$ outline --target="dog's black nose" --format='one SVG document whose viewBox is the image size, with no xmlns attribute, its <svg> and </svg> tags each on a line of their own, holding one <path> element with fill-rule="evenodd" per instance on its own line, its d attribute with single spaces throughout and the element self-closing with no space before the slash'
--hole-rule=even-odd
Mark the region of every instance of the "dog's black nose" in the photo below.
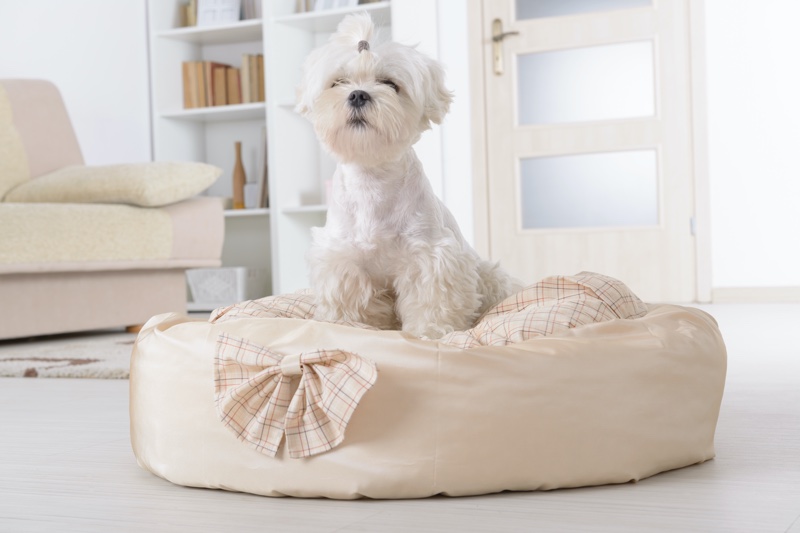
<svg viewBox="0 0 800 533">
<path fill-rule="evenodd" d="M 366 92 L 362 90 L 356 90 L 351 92 L 348 98 L 349 106 L 357 108 L 364 106 L 367 102 L 371 100 L 370 95 Z"/>
</svg>

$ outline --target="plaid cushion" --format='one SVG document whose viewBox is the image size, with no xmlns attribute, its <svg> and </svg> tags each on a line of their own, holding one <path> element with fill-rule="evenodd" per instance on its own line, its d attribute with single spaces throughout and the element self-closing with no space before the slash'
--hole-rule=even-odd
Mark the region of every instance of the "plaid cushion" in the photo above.
<svg viewBox="0 0 800 533">
<path fill-rule="evenodd" d="M 530 339 L 535 337 L 552 335 L 582 325 L 616 319 L 633 319 L 643 317 L 647 311 L 647 306 L 620 281 L 610 277 L 588 272 L 583 272 L 574 276 L 556 276 L 547 278 L 507 298 L 485 313 L 470 330 L 454 332 L 441 339 L 443 343 L 464 348 L 486 345 L 505 345 Z"/>
<path fill-rule="evenodd" d="M 485 345 L 504 345 L 541 336 L 553 335 L 577 326 L 616 319 L 633 319 L 645 316 L 648 307 L 620 281 L 604 275 L 588 272 L 582 272 L 574 276 L 557 276 L 549 277 L 510 296 L 486 312 L 470 330 L 452 332 L 438 341 L 465 349 Z M 218 309 L 211 314 L 210 322 L 217 323 L 243 318 L 286 318 L 309 319 L 313 318 L 315 308 L 313 292 L 306 289 L 293 294 L 274 296 L 240 303 Z M 365 324 L 341 321 L 337 323 L 360 328 L 376 329 Z"/>
</svg>

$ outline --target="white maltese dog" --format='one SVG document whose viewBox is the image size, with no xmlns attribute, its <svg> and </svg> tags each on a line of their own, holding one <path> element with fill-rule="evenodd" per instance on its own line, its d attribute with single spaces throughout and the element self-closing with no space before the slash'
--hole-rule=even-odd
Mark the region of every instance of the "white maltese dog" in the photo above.
<svg viewBox="0 0 800 533">
<path fill-rule="evenodd" d="M 308 255 L 311 282 L 317 302 L 315 319 L 357 321 L 383 329 L 400 329 L 418 337 L 437 338 L 452 331 L 468 329 L 483 312 L 519 288 L 519 284 L 495 264 L 482 260 L 464 239 L 453 216 L 435 194 L 411 146 L 432 123 L 441 124 L 453 97 L 445 87 L 443 66 L 413 48 L 396 43 L 370 44 L 374 28 L 371 18 L 364 14 L 345 17 L 328 43 L 312 52 L 304 64 L 304 79 L 299 90 L 297 111 L 310 119 L 321 142 L 339 162 L 333 178 L 333 193 L 324 228 L 313 228 L 313 242 Z"/>
</svg>

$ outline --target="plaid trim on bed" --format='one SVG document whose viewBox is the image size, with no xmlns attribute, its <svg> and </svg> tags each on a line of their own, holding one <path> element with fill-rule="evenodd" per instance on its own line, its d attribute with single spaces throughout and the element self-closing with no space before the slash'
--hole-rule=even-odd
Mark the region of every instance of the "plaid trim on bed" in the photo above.
<svg viewBox="0 0 800 533">
<path fill-rule="evenodd" d="M 219 323 L 242 318 L 285 318 L 312 319 L 316 308 L 313 294 L 310 289 L 303 289 L 294 293 L 276 296 L 272 296 L 256 300 L 246 301 L 217 309 L 210 314 L 209 323 Z M 358 322 L 348 321 L 335 321 L 339 324 L 364 329 L 379 330 L 375 327 Z"/>
<path fill-rule="evenodd" d="M 313 317 L 315 308 L 314 297 L 310 289 L 304 289 L 295 293 L 268 297 L 257 300 L 246 301 L 217 309 L 210 314 L 209 322 L 217 323 L 240 318 L 276 318 L 280 317 L 305 319 Z"/>
<path fill-rule="evenodd" d="M 280 354 L 242 339 L 223 334 L 218 337 L 215 364 L 215 395 L 218 414 L 224 424 L 240 439 L 261 452 L 274 457 L 277 453 L 284 435 L 290 458 L 306 457 L 330 450 L 342 442 L 346 426 L 361 398 L 377 380 L 377 369 L 374 362 L 355 354 L 339 350 L 323 350 L 291 355 Z M 297 390 L 292 394 L 292 382 L 298 376 L 300 381 Z"/>
<path fill-rule="evenodd" d="M 505 299 L 486 312 L 470 330 L 449 333 L 438 342 L 466 349 L 486 345 L 504 345 L 527 340 L 535 337 L 551 335 L 582 325 L 616 319 L 635 319 L 646 315 L 647 307 L 623 282 L 607 276 L 590 272 L 582 272 L 574 276 L 557 276 L 549 277 Z M 315 306 L 313 293 L 307 289 L 293 294 L 273 296 L 258 300 L 249 301 L 219 309 L 212 314 L 210 321 L 218 323 L 241 318 L 286 318 L 309 319 L 313 318 Z M 350 322 L 335 322 L 350 326 L 371 329 L 376 329 L 365 324 Z"/>
</svg>

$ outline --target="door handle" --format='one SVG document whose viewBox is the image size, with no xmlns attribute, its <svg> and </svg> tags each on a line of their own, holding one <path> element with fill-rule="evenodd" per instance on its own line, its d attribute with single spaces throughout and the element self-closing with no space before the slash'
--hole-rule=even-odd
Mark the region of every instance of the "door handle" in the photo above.
<svg viewBox="0 0 800 533">
<path fill-rule="evenodd" d="M 507 37 L 520 34 L 518 31 L 513 31 L 503 32 L 503 27 L 501 19 L 494 19 L 492 26 L 493 55 L 494 71 L 495 75 L 502 75 L 504 71 L 503 62 L 503 53 L 502 42 Z"/>
</svg>

